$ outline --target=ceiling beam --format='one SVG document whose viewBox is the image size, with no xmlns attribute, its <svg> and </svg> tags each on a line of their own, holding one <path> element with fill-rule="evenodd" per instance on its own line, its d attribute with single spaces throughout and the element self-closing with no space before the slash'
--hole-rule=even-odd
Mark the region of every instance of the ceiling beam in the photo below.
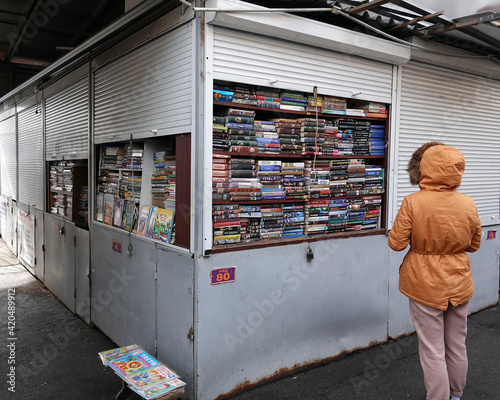
<svg viewBox="0 0 500 400">
<path fill-rule="evenodd" d="M 349 14 L 356 14 L 369 10 L 387 3 L 391 3 L 391 0 L 374 0 L 355 7 L 349 10 Z"/>
<path fill-rule="evenodd" d="M 413 25 L 421 21 L 425 21 L 434 18 L 443 14 L 444 14 L 444 11 L 441 11 L 434 13 L 415 18 L 406 22 L 399 24 L 388 29 L 386 30 L 389 31 L 405 27 L 409 25 Z"/>
</svg>

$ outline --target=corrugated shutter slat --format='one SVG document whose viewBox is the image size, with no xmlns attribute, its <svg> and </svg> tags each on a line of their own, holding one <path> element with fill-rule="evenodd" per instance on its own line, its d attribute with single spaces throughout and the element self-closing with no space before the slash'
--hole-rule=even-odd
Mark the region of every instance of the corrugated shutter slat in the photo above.
<svg viewBox="0 0 500 400">
<path fill-rule="evenodd" d="M 496 224 L 500 223 L 500 164 L 499 160 L 500 148 L 500 138 L 498 124 L 498 111 L 500 107 L 500 97 L 494 95 L 500 92 L 500 82 L 480 77 L 415 62 L 402 66 L 402 78 L 397 175 L 397 207 L 399 208 L 404 197 L 419 189 L 410 185 L 406 171 L 407 163 L 414 150 L 424 143 L 436 140 L 455 147 L 462 151 L 466 159 L 466 169 L 459 191 L 472 197 L 475 201 L 483 225 Z"/>
<path fill-rule="evenodd" d="M 153 136 L 151 130 L 157 130 L 156 136 L 184 133 L 191 131 L 192 75 L 192 34 L 190 25 L 186 24 L 142 46 L 103 66 L 95 71 L 95 142 L 100 143 L 129 139 L 131 134 L 135 139 Z"/>
<path fill-rule="evenodd" d="M 41 113 L 37 112 L 38 106 L 34 106 L 18 114 L 19 167 L 19 201 L 24 204 L 43 210 L 43 165 L 44 161 L 43 154 L 43 138 Z"/>
<path fill-rule="evenodd" d="M 88 101 L 89 97 L 88 86 L 88 78 L 83 78 L 48 97 L 46 100 L 46 159 L 51 160 L 74 159 L 84 159 L 88 158 L 89 135 L 88 112 Z"/>
<path fill-rule="evenodd" d="M 10 197 L 14 200 L 17 200 L 17 151 L 16 128 L 15 116 L 6 119 L 0 122 L 0 156 L 1 190 L 1 194 Z"/>
</svg>

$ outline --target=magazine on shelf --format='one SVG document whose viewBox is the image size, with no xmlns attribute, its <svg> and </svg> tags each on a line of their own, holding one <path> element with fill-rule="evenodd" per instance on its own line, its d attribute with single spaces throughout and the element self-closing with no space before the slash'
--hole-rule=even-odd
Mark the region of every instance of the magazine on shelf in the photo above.
<svg viewBox="0 0 500 400">
<path fill-rule="evenodd" d="M 140 212 L 139 217 L 137 229 L 136 233 L 140 235 L 146 235 L 146 233 L 148 226 L 149 218 L 151 211 L 151 206 L 149 205 L 143 205 Z"/>
<path fill-rule="evenodd" d="M 111 367 L 118 376 L 126 383 L 130 389 L 146 399 L 153 399 L 167 394 L 186 385 L 183 381 L 179 379 L 179 375 L 169 367 L 162 363 L 142 349 L 139 345 L 135 344 L 101 352 L 98 353 L 100 358 L 104 365 Z M 184 389 L 178 393 L 182 394 Z"/>
<path fill-rule="evenodd" d="M 169 243 L 171 238 L 172 230 L 174 222 L 174 217 L 175 211 L 159 208 L 156 211 L 156 216 L 154 221 L 153 232 L 153 238 Z"/>
</svg>

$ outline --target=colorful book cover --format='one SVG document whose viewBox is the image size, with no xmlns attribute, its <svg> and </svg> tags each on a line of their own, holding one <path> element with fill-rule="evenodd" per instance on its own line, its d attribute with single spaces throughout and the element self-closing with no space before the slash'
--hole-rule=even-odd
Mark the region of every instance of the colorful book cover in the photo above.
<svg viewBox="0 0 500 400">
<path fill-rule="evenodd" d="M 171 238 L 172 230 L 174 222 L 174 211 L 158 208 L 156 212 L 156 215 L 153 228 L 153 238 L 169 243 Z"/>
<path fill-rule="evenodd" d="M 124 199 L 120 198 L 116 198 L 118 199 L 115 199 L 114 211 L 113 222 L 113 226 L 120 227 L 121 229 L 122 223 L 122 219 L 124 203 Z"/>
<path fill-rule="evenodd" d="M 143 205 L 140 212 L 139 217 L 137 229 L 136 233 L 140 235 L 146 236 L 145 235 L 148 227 L 149 217 L 151 210 L 151 206 L 149 205 Z"/>
<path fill-rule="evenodd" d="M 107 192 L 104 196 L 104 211 L 103 222 L 108 225 L 113 225 L 113 221 L 114 199 L 114 195 Z"/>
<path fill-rule="evenodd" d="M 166 382 L 179 376 L 176 373 L 168 368 L 164 365 L 160 365 L 143 371 L 131 374 L 127 378 L 128 382 L 138 389 L 145 389 L 153 385 L 158 385 Z"/>
<path fill-rule="evenodd" d="M 172 379 L 170 381 L 144 389 L 145 390 L 138 389 L 131 385 L 130 388 L 141 396 L 146 399 L 153 399 L 166 394 L 182 387 L 186 385 L 184 382 L 179 379 Z"/>
<path fill-rule="evenodd" d="M 138 349 L 127 354 L 123 356 L 108 361 L 108 365 L 121 377 L 127 379 L 130 375 L 138 373 L 149 369 L 155 367 L 162 365 L 161 363 L 142 349 Z"/>
<path fill-rule="evenodd" d="M 122 228 L 128 231 L 130 231 L 132 226 L 133 218 L 134 206 L 134 202 L 131 200 L 125 200 L 124 203 L 123 213 L 122 220 Z"/>
<path fill-rule="evenodd" d="M 96 220 L 99 222 L 103 222 L 104 210 L 104 194 L 102 193 L 98 193 L 96 199 Z"/>
<path fill-rule="evenodd" d="M 151 209 L 148 222 L 147 223 L 146 237 L 150 237 L 151 238 L 153 237 L 153 233 L 154 223 L 156 217 L 156 213 L 158 208 L 157 206 L 153 206 Z"/>
<path fill-rule="evenodd" d="M 109 350 L 101 352 L 98 353 L 104 365 L 107 365 L 107 361 L 109 361 L 118 357 L 120 357 L 135 350 L 139 349 L 143 350 L 137 344 L 133 344 L 133 345 L 126 346 Z"/>
</svg>

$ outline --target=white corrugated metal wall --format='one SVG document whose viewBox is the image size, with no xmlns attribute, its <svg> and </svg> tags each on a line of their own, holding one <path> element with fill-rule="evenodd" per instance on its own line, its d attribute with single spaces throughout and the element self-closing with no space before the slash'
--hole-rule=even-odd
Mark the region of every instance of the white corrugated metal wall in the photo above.
<svg viewBox="0 0 500 400">
<path fill-rule="evenodd" d="M 81 159 L 88 159 L 89 133 L 89 101 L 88 78 L 84 77 L 46 98 L 45 108 L 46 112 L 46 160 Z"/>
<path fill-rule="evenodd" d="M 318 86 L 318 93 L 321 94 L 391 103 L 392 95 L 392 65 L 355 56 L 344 54 L 260 35 L 218 27 L 214 28 L 214 56 L 213 66 L 215 79 L 304 91 L 312 93 L 314 87 Z"/>
<path fill-rule="evenodd" d="M 186 24 L 149 42 L 106 64 L 95 71 L 95 105 L 94 130 L 95 144 L 121 140 L 128 140 L 132 134 L 135 139 L 191 132 L 192 71 L 193 32 L 190 24 Z"/>
<path fill-rule="evenodd" d="M 499 212 L 500 202 L 500 131 L 498 110 L 500 109 L 500 82 L 498 81 L 416 62 L 402 66 L 398 142 L 396 158 L 397 174 L 395 178 L 398 210 L 404 197 L 419 189 L 410 185 L 406 168 L 413 151 L 425 142 L 436 140 L 455 147 L 462 151 L 466 159 L 466 169 L 459 191 L 470 196 L 475 200 L 483 225 L 500 224 Z M 397 210 L 391 210 L 394 218 Z"/>
<path fill-rule="evenodd" d="M 17 156 L 16 115 L 7 118 L 0 122 L 0 157 L 1 184 L 2 195 L 12 198 L 13 200 L 17 200 L 17 167 L 18 163 Z"/>
<path fill-rule="evenodd" d="M 43 210 L 43 203 L 44 190 L 43 185 L 44 181 L 43 170 L 43 137 L 42 116 L 40 106 L 36 105 L 18 113 L 18 131 L 19 153 L 19 202 Z"/>
</svg>

